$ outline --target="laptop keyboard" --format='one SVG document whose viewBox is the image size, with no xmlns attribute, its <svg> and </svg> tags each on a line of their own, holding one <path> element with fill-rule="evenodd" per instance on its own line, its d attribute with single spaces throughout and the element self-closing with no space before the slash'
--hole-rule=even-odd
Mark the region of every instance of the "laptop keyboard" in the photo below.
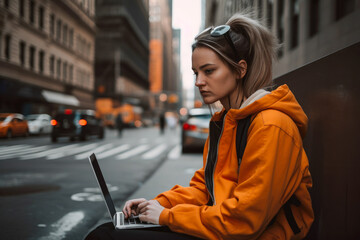
<svg viewBox="0 0 360 240">
<path fill-rule="evenodd" d="M 126 219 L 124 219 L 124 221 L 125 225 L 138 224 L 142 224 L 146 222 L 142 222 L 138 216 L 132 216 Z"/>
</svg>

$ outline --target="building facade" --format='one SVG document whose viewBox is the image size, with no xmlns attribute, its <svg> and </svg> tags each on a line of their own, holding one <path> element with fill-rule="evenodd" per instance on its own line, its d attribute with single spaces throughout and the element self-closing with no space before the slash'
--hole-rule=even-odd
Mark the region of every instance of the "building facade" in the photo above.
<svg viewBox="0 0 360 240">
<path fill-rule="evenodd" d="M 264 25 L 268 26 L 277 37 L 281 46 L 278 55 L 278 62 L 274 64 L 273 77 L 275 78 L 323 57 L 356 43 L 360 41 L 360 2 L 353 0 L 245 0 L 207 0 L 206 9 L 206 26 L 223 24 L 234 14 L 238 12 L 242 12 L 247 9 L 252 11 L 254 17 L 259 19 Z"/>
<path fill-rule="evenodd" d="M 94 88 L 94 72 L 93 68 L 96 30 L 94 19 L 95 9 L 95 0 L 90 0 L 0 0 L 0 111 L 5 112 L 20 112 L 24 114 L 39 113 L 47 113 L 52 114 L 57 111 L 66 108 L 94 108 L 93 92 Z"/>
<path fill-rule="evenodd" d="M 148 2 L 140 0 L 125 0 L 123 1 L 109 0 L 96 1 L 96 22 L 98 29 L 96 40 L 96 62 L 95 66 L 96 84 L 96 98 L 111 98 L 116 104 L 128 103 L 141 106 L 146 109 L 149 103 L 148 99 L 149 83 L 148 73 L 149 65 L 149 23 Z"/>
</svg>

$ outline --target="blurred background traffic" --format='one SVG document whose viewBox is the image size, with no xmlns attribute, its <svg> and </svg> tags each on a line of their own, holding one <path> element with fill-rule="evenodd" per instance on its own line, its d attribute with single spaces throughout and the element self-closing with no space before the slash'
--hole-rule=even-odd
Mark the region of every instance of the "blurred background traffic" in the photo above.
<svg viewBox="0 0 360 240">
<path fill-rule="evenodd" d="M 309 131 L 304 143 L 309 159 L 314 182 L 312 196 L 316 218 L 309 239 L 356 239 L 359 234 L 359 183 L 358 142 L 359 128 L 356 120 L 360 115 L 358 70 L 360 51 L 360 2 L 356 0 L 0 0 L 0 216 L 0 223 L 6 229 L 0 235 L 10 239 L 75 239 L 89 229 L 100 214 L 93 202 L 101 201 L 101 196 L 86 186 L 94 182 L 86 158 L 92 152 L 96 152 L 103 165 L 117 203 L 123 201 L 149 177 L 167 159 L 175 159 L 192 164 L 202 163 L 201 151 L 208 134 L 208 122 L 211 116 L 209 109 L 202 102 L 199 92 L 195 88 L 191 65 L 191 44 L 195 35 L 206 27 L 224 24 L 234 13 L 246 11 L 272 30 L 281 45 L 272 71 L 275 84 L 288 84 L 309 117 Z M 81 217 L 66 233 L 57 231 L 68 214 Z M 186 174 L 193 173 L 193 168 L 186 169 Z M 20 220 L 23 231 L 17 231 Z M 342 219 L 334 227 L 334 219 Z M 62 208 L 57 207 L 60 200 Z"/>
</svg>

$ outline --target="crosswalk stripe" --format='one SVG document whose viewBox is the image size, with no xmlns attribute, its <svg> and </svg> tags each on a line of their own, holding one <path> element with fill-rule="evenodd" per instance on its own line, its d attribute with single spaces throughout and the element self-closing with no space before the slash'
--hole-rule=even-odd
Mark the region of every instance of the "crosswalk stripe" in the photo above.
<svg viewBox="0 0 360 240">
<path fill-rule="evenodd" d="M 29 147 L 31 145 L 13 145 L 15 146 L 10 146 L 2 147 L 0 150 L 1 154 L 6 154 L 6 153 L 14 151 L 18 149 L 25 148 Z"/>
<path fill-rule="evenodd" d="M 165 143 L 162 144 L 151 150 L 142 155 L 142 158 L 145 159 L 149 159 L 154 158 L 158 156 L 167 148 L 167 144 Z"/>
<path fill-rule="evenodd" d="M 179 158 L 181 154 L 181 145 L 177 145 L 169 152 L 168 157 L 168 158 L 173 159 Z"/>
<path fill-rule="evenodd" d="M 97 146 L 99 144 L 95 143 L 91 143 L 93 144 L 89 144 L 85 145 L 65 151 L 58 153 L 52 154 L 47 156 L 47 159 L 50 160 L 56 159 L 67 156 L 77 153 L 83 152 L 93 148 Z"/>
<path fill-rule="evenodd" d="M 27 148 L 20 150 L 15 151 L 17 152 L 10 153 L 3 155 L 0 156 L 0 159 L 4 159 L 18 157 L 19 155 L 26 154 L 48 149 L 49 146 L 41 146 L 32 148 Z"/>
<path fill-rule="evenodd" d="M 98 155 L 97 156 L 98 159 L 102 159 L 119 153 L 125 151 L 130 148 L 130 145 L 128 144 L 124 144 L 126 145 L 122 145 L 116 148 L 109 150 Z"/>
<path fill-rule="evenodd" d="M 87 159 L 88 156 L 92 153 L 96 153 L 97 155 L 105 150 L 106 150 L 112 147 L 113 145 L 114 144 L 110 143 L 102 146 L 100 146 L 91 151 L 86 152 L 81 154 L 76 155 L 75 158 L 77 160 Z"/>
<path fill-rule="evenodd" d="M 78 146 L 80 144 L 70 144 L 72 145 L 68 145 L 61 147 L 49 149 L 49 150 L 38 153 L 32 154 L 25 156 L 21 156 L 21 160 L 27 160 L 37 158 L 44 157 L 51 154 L 71 148 Z"/>
<path fill-rule="evenodd" d="M 150 146 L 148 145 L 141 145 L 137 147 L 132 149 L 132 150 L 126 152 L 117 156 L 118 161 L 119 160 L 122 160 L 126 158 L 130 157 L 143 152 L 147 150 Z"/>
</svg>

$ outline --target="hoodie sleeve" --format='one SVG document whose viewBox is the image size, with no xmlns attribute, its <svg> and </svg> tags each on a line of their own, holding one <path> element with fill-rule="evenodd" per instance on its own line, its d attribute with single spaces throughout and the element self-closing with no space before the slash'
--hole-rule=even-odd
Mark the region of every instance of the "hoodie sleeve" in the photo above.
<svg viewBox="0 0 360 240">
<path fill-rule="evenodd" d="M 249 129 L 248 143 L 243 157 L 239 173 L 238 184 L 228 198 L 214 206 L 197 206 L 189 204 L 180 204 L 170 209 L 164 209 L 160 216 L 160 224 L 169 226 L 171 230 L 207 239 L 257 239 L 282 206 L 290 197 L 295 191 L 301 180 L 300 162 L 302 151 L 301 139 L 298 131 L 294 123 L 289 119 L 285 117 L 280 121 L 281 125 L 267 124 L 264 120 L 261 112 L 253 122 L 252 130 Z M 290 125 L 294 133 L 282 130 Z"/>
<path fill-rule="evenodd" d="M 204 147 L 203 161 L 204 163 L 202 168 L 196 171 L 189 184 L 189 187 L 185 187 L 178 185 L 174 186 L 171 190 L 164 192 L 158 195 L 154 200 L 157 200 L 162 206 L 166 208 L 170 208 L 175 206 L 179 204 L 184 204 L 184 203 L 196 205 L 202 205 L 207 203 L 209 198 L 205 183 L 204 174 L 204 169 L 206 161 L 208 144 L 208 140 L 207 140 Z"/>
</svg>

